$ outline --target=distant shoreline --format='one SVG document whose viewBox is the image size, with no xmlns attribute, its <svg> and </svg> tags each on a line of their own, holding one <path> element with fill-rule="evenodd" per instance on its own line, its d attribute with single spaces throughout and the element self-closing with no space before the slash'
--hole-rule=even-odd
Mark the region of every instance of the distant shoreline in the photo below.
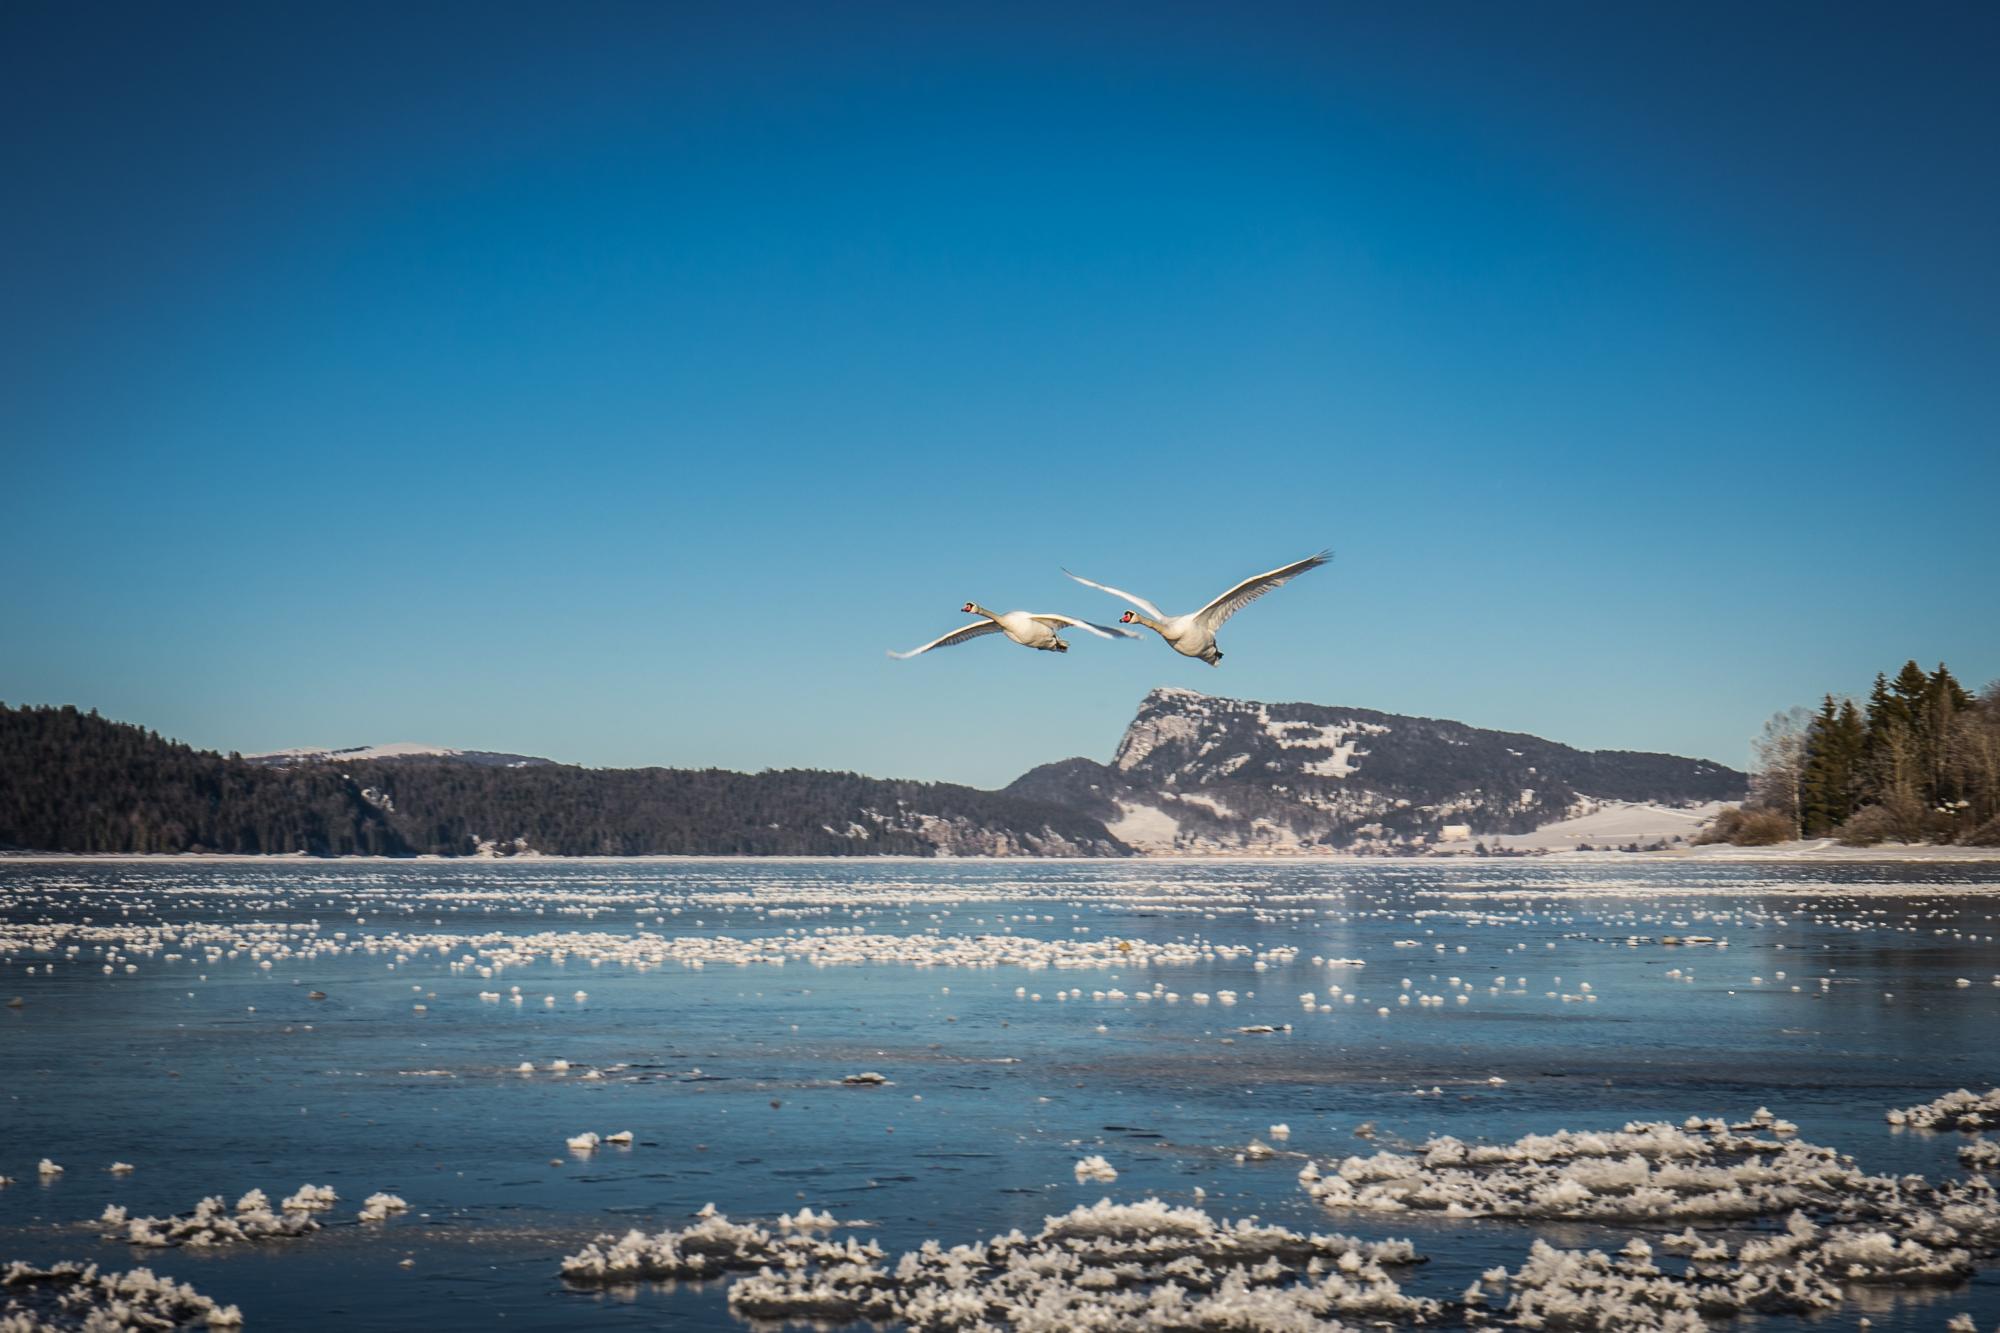
<svg viewBox="0 0 2000 1333">
<path fill-rule="evenodd" d="M 1122 857 L 960 856 L 869 855 L 849 856 L 650 854 L 623 856 L 573 856 L 533 853 L 505 856 L 404 856 L 214 853 L 85 853 L 0 851 L 0 864 L 218 864 L 393 865 L 602 864 L 858 864 L 1019 863 L 1058 864 L 1097 863 L 1118 865 L 1247 863 L 1264 864 L 1369 864 L 1445 863 L 1495 865 L 1519 862 L 1570 864 L 1645 864 L 1703 862 L 1797 864 L 1880 863 L 2000 863 L 2000 848 L 1935 845 L 1845 847 L 1826 839 L 1756 848 L 1720 844 L 1660 851 L 1622 852 L 1613 850 L 1525 852 L 1499 856 L 1449 852 L 1412 856 L 1365 855 L 1346 852 L 1261 854 L 1247 852 L 1148 854 Z"/>
</svg>

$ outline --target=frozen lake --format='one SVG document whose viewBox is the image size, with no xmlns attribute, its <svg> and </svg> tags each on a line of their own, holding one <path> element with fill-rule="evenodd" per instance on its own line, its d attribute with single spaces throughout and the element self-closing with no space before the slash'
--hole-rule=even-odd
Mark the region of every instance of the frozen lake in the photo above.
<svg viewBox="0 0 2000 1333">
<path fill-rule="evenodd" d="M 1636 1228 L 1328 1208 L 1300 1186 L 1299 1170 L 1447 1134 L 1470 1141 L 1769 1111 L 1871 1172 L 1957 1179 L 1967 1135 L 1892 1128 L 1884 1112 L 2000 1080 L 2000 864 L 1453 863 L 869 862 L 0 864 L 0 999 L 0 1113 L 0 1259 L 149 1265 L 241 1309 L 250 1328 L 734 1326 L 721 1283 L 580 1288 L 561 1280 L 560 1261 L 601 1232 L 686 1226 L 708 1202 L 739 1221 L 824 1209 L 889 1252 L 979 1240 L 1100 1200 L 1146 1199 L 1362 1238 L 1408 1237 L 1429 1263 L 1400 1275 L 1407 1290 L 1450 1301 L 1486 1269 L 1519 1267 L 1533 1237 L 1616 1250 Z M 106 1205 L 161 1217 L 261 1187 L 274 1201 L 310 1181 L 340 1196 L 313 1235 L 225 1247 L 140 1249 L 99 1236 Z M 1935 1330 L 1961 1310 L 2000 1326 L 2000 1290 L 1991 1261 L 1969 1283 L 1865 1293 L 1812 1325 Z M 406 1199 L 409 1210 L 366 1224 L 355 1213 L 378 1190 Z M 622 1132 L 634 1141 L 572 1151 L 572 1136 Z M 1098 1154 L 1116 1181 L 1079 1180 L 1074 1164 Z"/>
</svg>

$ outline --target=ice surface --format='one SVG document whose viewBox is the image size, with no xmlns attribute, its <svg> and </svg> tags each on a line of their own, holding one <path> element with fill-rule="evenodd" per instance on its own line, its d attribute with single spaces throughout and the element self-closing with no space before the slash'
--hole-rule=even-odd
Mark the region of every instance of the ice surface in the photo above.
<svg viewBox="0 0 2000 1333">
<path fill-rule="evenodd" d="M 1514 1221 L 1461 1225 L 1411 1180 L 1403 1212 L 1370 1207 L 1368 1226 L 1411 1227 L 1458 1271 L 1405 1294 L 1456 1298 L 1476 1270 L 1520 1270 L 1533 1236 L 1628 1269 L 1637 1230 L 1672 1280 L 1694 1259 L 1736 1268 L 1749 1232 L 1781 1232 L 1795 1212 L 1819 1230 L 1807 1257 L 1830 1280 L 1954 1281 L 1954 1250 L 1989 1263 L 1990 1197 L 1963 1175 L 1995 1168 L 1971 1134 L 1883 1133 L 1882 1115 L 1989 1073 L 1968 1049 L 1992 1005 L 1994 905 L 1962 869 L 1780 871 L 1709 865 L 1678 870 L 1512 864 L 971 866 L 390 866 L 19 868 L 0 860 L 0 955 L 31 1003 L 7 1019 L 25 1069 L 64 1068 L 17 1101 L 9 1218 L 72 1224 L 116 1199 L 150 1213 L 260 1178 L 333 1180 L 345 1198 L 309 1247 L 282 1244 L 200 1284 L 266 1323 L 267 1295 L 235 1273 L 324 1268 L 371 1245 L 390 1264 L 419 1231 L 395 1219 L 355 1226 L 372 1184 L 429 1182 L 419 1200 L 477 1254 L 522 1217 L 629 1216 L 709 1177 L 720 1202 L 789 1235 L 777 1212 L 861 1197 L 790 1172 L 839 1137 L 850 1184 L 888 1181 L 867 1208 L 892 1259 L 933 1233 L 953 1241 L 1040 1224 L 1005 1184 L 1069 1193 L 1076 1160 L 1101 1153 L 1126 1187 L 1311 1230 L 1317 1207 L 1292 1177 L 1338 1175 L 1347 1153 L 1424 1159 L 1432 1134 L 1484 1151 L 1642 1115 L 1705 1141 L 1678 1116 L 1729 1110 L 1720 1133 L 1762 1145 L 1746 1154 L 1614 1151 L 1499 1164 L 1510 1174 L 1546 1169 L 1544 1196 L 1482 1181 L 1503 1203 L 1530 1200 Z M 1994 1323 L 1990 1282 L 1950 1305 L 1868 1310 L 1897 1333 L 1933 1331 L 1961 1304 Z M 471 1280 L 425 1262 L 411 1314 L 447 1324 Z M 720 1320 L 725 1283 L 636 1297 L 664 1319 Z M 533 1170 L 562 1139 L 589 1126 L 601 1136 L 590 1170 Z M 238 1112 L 254 1117 L 269 1160 L 242 1179 Z M 491 1279 L 510 1310 L 548 1297 L 519 1272 Z M 1254 1171 L 1229 1165 L 1254 1132 L 1288 1160 Z M 487 1125 L 504 1127 L 475 1184 L 448 1160 L 479 1150 Z M 1853 1150 L 1861 1166 L 1786 1148 L 1800 1137 Z M 965 1156 L 990 1156 L 996 1189 L 966 1189 Z M 894 1071 L 895 1089 L 836 1086 L 852 1070 Z M 646 1154 L 605 1148 L 626 1125 L 647 1127 Z M 1482 1284 L 1481 1304 L 1497 1322 L 1514 1292 Z M 122 1153 L 140 1167 L 127 1186 L 103 1172 Z M 37 1156 L 71 1167 L 36 1189 Z M 274 1304 L 300 1327 L 302 1287 Z M 546 1240 L 550 1259 L 582 1244 L 568 1231 Z M 238 1211 L 280 1212 L 282 1188 Z M 169 1055 L 148 1034 L 184 1030 Z M 77 1252 L 20 1249 L 41 1264 Z M 376 1154 L 382 1177 L 347 1174 Z M 410 1019 L 414 981 L 431 1012 Z M 1693 1249 L 1663 1243 L 1693 1226 Z M 1851 1209 L 1830 1201 L 1855 1179 Z"/>
</svg>

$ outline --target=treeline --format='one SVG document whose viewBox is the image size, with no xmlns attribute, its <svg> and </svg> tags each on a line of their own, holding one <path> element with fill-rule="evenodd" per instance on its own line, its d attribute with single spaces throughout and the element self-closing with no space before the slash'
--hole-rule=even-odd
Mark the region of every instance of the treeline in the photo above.
<svg viewBox="0 0 2000 1333">
<path fill-rule="evenodd" d="M 753 774 L 665 769 L 597 770 L 560 765 L 505 768 L 420 759 L 266 766 L 193 748 L 77 708 L 0 708 L 0 847 L 85 853 L 507 854 L 526 851 L 565 855 L 835 855 L 968 853 L 1121 854 L 1128 851 L 1091 817 L 1040 802 L 962 787 L 799 770 Z"/>
<path fill-rule="evenodd" d="M 722 770 L 584 769 L 559 764 L 513 769 L 421 760 L 392 760 L 339 766 L 368 793 L 393 806 L 388 817 L 412 844 L 431 850 L 464 854 L 492 841 L 502 853 L 518 848 L 562 855 L 824 855 L 1042 852 L 1108 854 L 1124 851 L 1097 820 L 1057 807 L 948 784 L 876 779 L 849 773 L 790 769 L 751 774 Z"/>
<path fill-rule="evenodd" d="M 338 771 L 319 766 L 266 769 L 172 741 L 140 727 L 116 723 L 73 708 L 8 708 L 0 704 L 0 846 L 69 852 L 168 853 L 197 850 L 241 853 L 404 854 L 410 846 Z"/>
<path fill-rule="evenodd" d="M 1943 663 L 1928 673 L 1911 660 L 1893 678 L 1879 673 L 1865 704 L 1827 694 L 1816 712 L 1800 708 L 1773 717 L 1758 741 L 1752 800 L 1719 820 L 1710 838 L 1738 842 L 1773 842 L 1795 837 L 1834 837 L 1850 845 L 1872 845 L 1886 841 L 2000 846 L 2000 681 L 1989 685 L 1976 696 L 1966 690 Z"/>
</svg>

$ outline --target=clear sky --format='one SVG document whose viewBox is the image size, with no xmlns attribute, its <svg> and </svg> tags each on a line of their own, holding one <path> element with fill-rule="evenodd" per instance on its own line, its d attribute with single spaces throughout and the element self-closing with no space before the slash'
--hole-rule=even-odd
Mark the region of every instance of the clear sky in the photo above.
<svg viewBox="0 0 2000 1333">
<path fill-rule="evenodd" d="M 0 699 L 83 704 L 221 750 L 414 739 L 614 765 L 814 766 L 998 785 L 1037 761 L 1109 754 L 1141 694 L 1158 684 L 1456 718 L 1589 746 L 1669 750 L 1741 763 L 1764 716 L 1920 656 L 1978 682 L 2000 674 L 2000 9 L 1990 5 L 1365 5 L 13 4 L 0 27 Z M 1189 610 L 1239 577 L 1330 545 L 1339 558 L 1231 621 L 1219 670 L 1147 641 L 1038 654 L 992 639 L 902 663 L 883 656 L 959 625 L 962 601 L 1113 618 L 1121 604 L 1061 578 L 1060 565 Z"/>
</svg>

